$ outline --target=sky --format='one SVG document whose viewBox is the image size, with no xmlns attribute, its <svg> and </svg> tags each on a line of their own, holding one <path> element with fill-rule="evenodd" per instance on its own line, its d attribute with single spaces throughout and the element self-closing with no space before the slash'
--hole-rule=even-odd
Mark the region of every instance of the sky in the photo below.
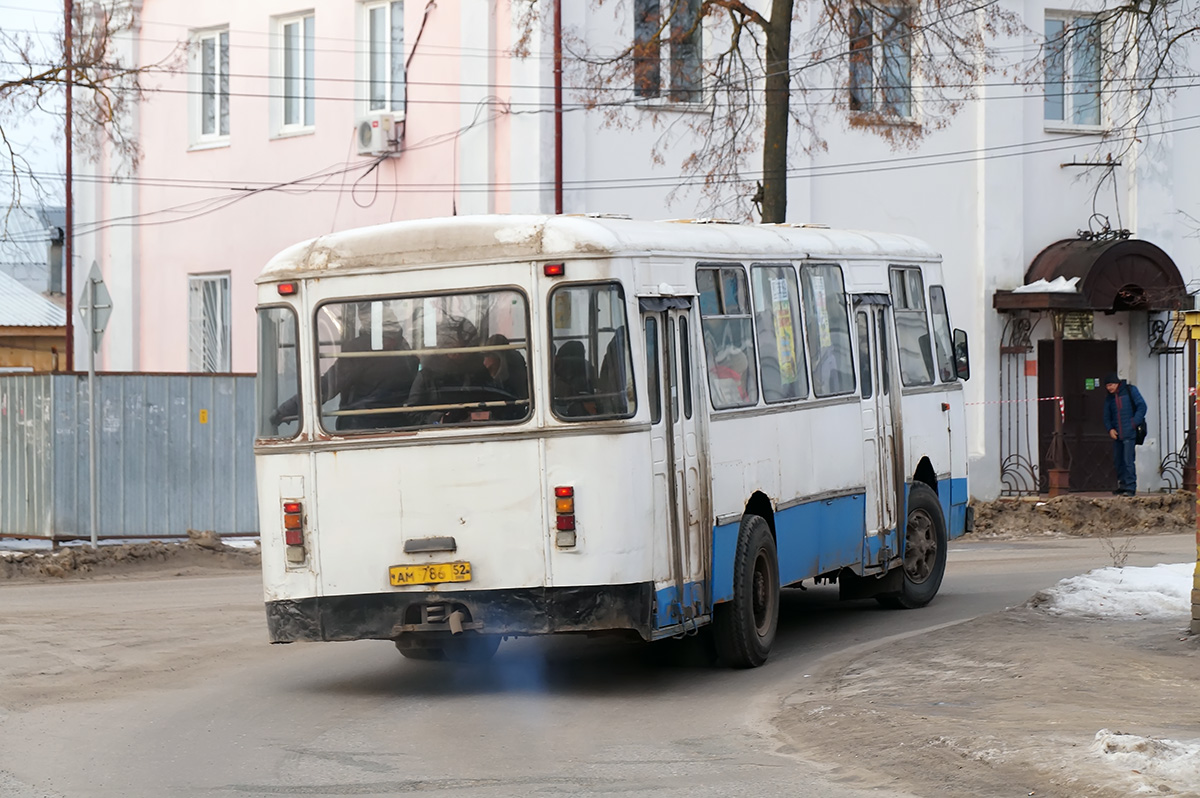
<svg viewBox="0 0 1200 798">
<path fill-rule="evenodd" d="M 61 113 L 38 111 L 28 114 L 15 115 L 6 109 L 0 108 L 0 124 L 18 152 L 30 162 L 34 171 L 44 174 L 62 175 L 64 167 L 64 154 Z M 52 49 L 56 47 L 55 40 L 61 28 L 63 4 L 55 0 L 0 0 L 0 29 L 9 34 L 18 34 L 25 32 L 38 43 Z M 54 193 L 52 198 L 61 203 L 62 187 L 61 180 L 43 180 L 45 190 Z M 11 52 L 0 52 L 0 61 L 6 62 L 14 60 Z M 13 77 L 12 67 L 0 65 L 4 77 Z M 6 155 L 0 162 L 6 169 L 8 165 Z M 7 190 L 0 204 L 7 205 Z M 6 190 L 8 182 L 1 183 Z"/>
</svg>

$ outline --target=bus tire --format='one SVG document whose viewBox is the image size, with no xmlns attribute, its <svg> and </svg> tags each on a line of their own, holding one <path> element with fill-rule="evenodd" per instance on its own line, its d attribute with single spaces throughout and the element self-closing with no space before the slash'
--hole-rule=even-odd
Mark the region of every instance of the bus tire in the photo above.
<svg viewBox="0 0 1200 798">
<path fill-rule="evenodd" d="M 944 574 L 947 554 L 948 538 L 941 505 L 935 492 L 923 483 L 918 482 L 912 485 L 909 491 L 901 591 L 877 596 L 877 601 L 885 607 L 908 609 L 923 607 L 931 601 L 939 590 Z"/>
<path fill-rule="evenodd" d="M 777 632 L 780 600 L 779 570 L 776 547 L 768 525 L 759 515 L 743 515 L 739 531 L 733 570 L 733 599 L 714 607 L 714 638 L 719 659 L 728 666 L 738 668 L 756 668 L 766 661 Z"/>
<path fill-rule="evenodd" d="M 443 650 L 438 647 L 408 647 L 404 648 L 397 646 L 402 656 L 408 659 L 420 661 L 442 661 L 446 658 Z"/>
</svg>

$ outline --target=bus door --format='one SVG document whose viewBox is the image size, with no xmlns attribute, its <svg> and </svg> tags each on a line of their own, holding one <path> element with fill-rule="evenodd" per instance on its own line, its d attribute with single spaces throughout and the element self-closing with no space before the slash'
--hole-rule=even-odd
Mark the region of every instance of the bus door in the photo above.
<svg viewBox="0 0 1200 798">
<path fill-rule="evenodd" d="M 703 476 L 701 414 L 698 384 L 694 371 L 697 361 L 689 297 L 652 298 L 640 299 L 646 336 L 651 408 L 655 517 L 666 523 L 668 544 L 666 552 L 671 587 L 659 589 L 655 625 L 659 628 L 692 623 L 708 612 L 706 579 L 709 549 L 704 522 L 708 492 Z"/>
<path fill-rule="evenodd" d="M 899 397 L 893 394 L 893 374 L 887 346 L 887 295 L 856 295 L 856 324 L 859 353 L 859 371 L 864 453 L 864 476 L 866 488 L 866 544 L 864 548 L 864 568 L 886 567 L 889 561 L 898 555 L 897 494 L 897 458 L 898 450 L 894 412 Z"/>
</svg>

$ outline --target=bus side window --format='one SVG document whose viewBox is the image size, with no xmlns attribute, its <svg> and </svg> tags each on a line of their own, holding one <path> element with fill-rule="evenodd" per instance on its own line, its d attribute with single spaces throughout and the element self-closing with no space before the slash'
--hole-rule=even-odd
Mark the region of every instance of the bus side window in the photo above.
<svg viewBox="0 0 1200 798">
<path fill-rule="evenodd" d="M 750 406 L 758 403 L 758 389 L 752 324 L 748 299 L 745 273 L 740 265 L 731 267 L 700 266 L 697 270 L 697 286 L 700 296 L 701 322 L 712 403 L 715 409 Z"/>
<path fill-rule="evenodd" d="M 868 399 L 872 397 L 873 391 L 870 351 L 870 337 L 868 317 L 865 312 L 859 311 L 856 315 L 858 338 L 859 356 L 860 393 L 863 399 Z"/>
<path fill-rule="evenodd" d="M 563 421 L 585 421 L 603 418 L 627 418 L 636 411 L 632 373 L 632 359 L 627 331 L 624 291 L 618 283 L 561 285 L 550 292 L 549 301 L 551 313 L 550 341 L 552 353 L 551 386 L 551 408 L 554 415 Z"/>
<path fill-rule="evenodd" d="M 939 375 L 941 381 L 945 383 L 956 381 L 956 372 L 953 345 L 944 290 L 941 285 L 934 285 L 929 288 L 930 303 Z"/>
<path fill-rule="evenodd" d="M 933 371 L 934 365 L 920 269 L 915 267 L 892 267 L 891 272 L 891 295 L 899 350 L 900 372 L 903 384 L 907 386 L 931 385 L 934 381 Z"/>
<path fill-rule="evenodd" d="M 802 266 L 801 273 L 805 324 L 808 343 L 812 359 L 812 382 L 815 395 L 821 397 L 853 393 L 856 383 L 850 335 L 847 301 L 841 269 L 832 263 Z"/>
<path fill-rule="evenodd" d="M 767 403 L 803 398 L 808 395 L 807 369 L 802 341 L 799 336 L 800 320 L 799 294 L 794 269 L 790 266 L 753 265 L 751 272 L 752 276 L 754 307 L 763 396 Z"/>
<path fill-rule="evenodd" d="M 692 386 L 691 375 L 691 359 L 690 348 L 691 342 L 687 318 L 681 316 L 679 320 L 679 332 L 683 405 L 685 419 L 691 419 L 693 414 Z"/>
<path fill-rule="evenodd" d="M 656 425 L 661 419 L 661 400 L 659 384 L 660 367 L 659 360 L 659 344 L 657 330 L 657 319 L 648 316 L 645 320 L 645 336 L 647 360 L 647 379 L 648 399 L 650 403 L 651 423 Z"/>
</svg>

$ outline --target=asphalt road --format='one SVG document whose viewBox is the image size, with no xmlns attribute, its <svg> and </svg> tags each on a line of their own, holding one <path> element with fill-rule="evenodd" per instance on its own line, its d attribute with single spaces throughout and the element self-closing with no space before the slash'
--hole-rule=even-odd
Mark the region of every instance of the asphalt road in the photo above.
<svg viewBox="0 0 1200 798">
<path fill-rule="evenodd" d="M 0 585 L 0 796 L 26 798 L 35 796 L 394 795 L 413 793 L 478 797 L 530 795 L 816 795 L 836 798 L 897 793 L 884 782 L 791 755 L 772 722 L 822 656 L 875 645 L 1013 606 L 1063 577 L 1113 563 L 1098 539 L 954 543 L 942 592 L 931 606 L 915 611 L 888 611 L 870 602 L 838 603 L 832 588 L 786 591 L 779 639 L 767 665 L 754 671 L 727 671 L 702 665 L 687 646 L 654 647 L 600 639 L 526 639 L 506 642 L 489 668 L 470 668 L 406 661 L 386 642 L 267 645 L 258 579 L 255 574 Z M 1138 537 L 1128 565 L 1189 561 L 1195 555 L 1192 535 Z"/>
</svg>

